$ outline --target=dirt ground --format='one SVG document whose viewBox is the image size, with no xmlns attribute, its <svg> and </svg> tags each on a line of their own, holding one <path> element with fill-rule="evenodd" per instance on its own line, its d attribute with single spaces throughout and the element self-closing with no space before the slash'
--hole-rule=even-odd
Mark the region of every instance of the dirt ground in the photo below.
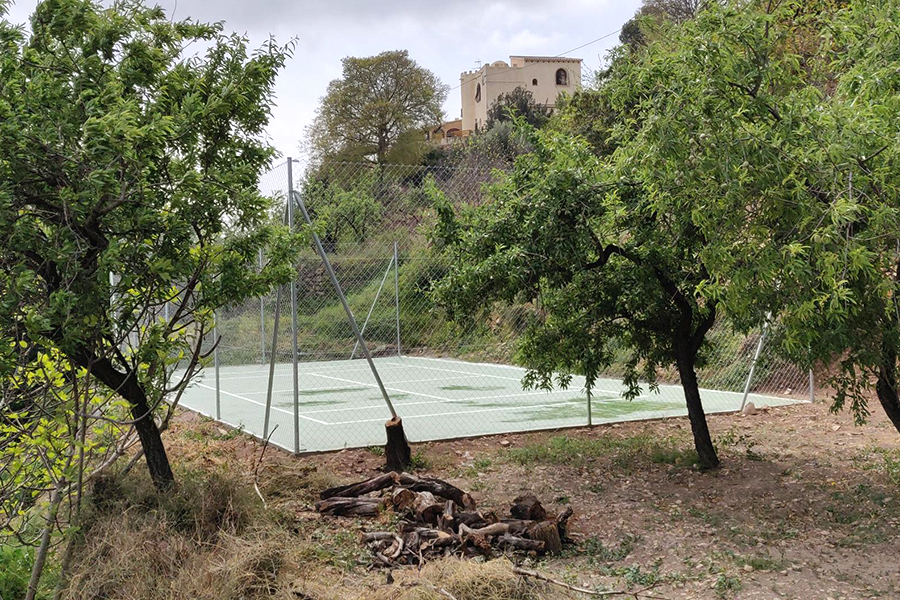
<svg viewBox="0 0 900 600">
<path fill-rule="evenodd" d="M 869 424 L 855 427 L 849 414 L 832 415 L 823 403 L 774 409 L 748 416 L 721 415 L 708 418 L 723 466 L 717 472 L 701 473 L 694 464 L 687 419 L 632 423 L 562 431 L 498 436 L 414 445 L 415 461 L 419 473 L 442 478 L 472 493 L 480 507 L 506 513 L 511 499 L 528 490 L 535 493 L 550 512 L 573 506 L 573 542 L 560 558 L 526 559 L 525 566 L 570 584 L 596 590 L 646 590 L 656 598 L 819 599 L 900 598 L 900 436 L 876 408 Z M 386 588 L 413 584 L 417 572 L 394 573 L 395 583 L 387 584 L 385 573 L 367 570 L 365 552 L 358 547 L 357 532 L 384 526 L 364 520 L 320 517 L 311 508 L 318 490 L 330 484 L 350 482 L 374 475 L 382 463 L 379 449 L 346 450 L 334 453 L 296 457 L 269 447 L 258 470 L 259 486 L 270 511 L 277 510 L 293 534 L 322 550 L 308 559 L 322 567 L 295 570 L 295 598 L 318 598 L 312 590 L 340 586 L 339 598 L 393 597 Z M 237 472 L 251 485 L 262 444 L 195 415 L 184 412 L 165 437 L 173 461 Z M 560 590 L 539 597 L 587 597 Z"/>
</svg>

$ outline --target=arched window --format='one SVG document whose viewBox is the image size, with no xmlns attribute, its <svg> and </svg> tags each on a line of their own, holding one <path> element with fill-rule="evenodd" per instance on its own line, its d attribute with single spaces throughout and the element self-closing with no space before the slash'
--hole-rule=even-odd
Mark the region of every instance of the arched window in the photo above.
<svg viewBox="0 0 900 600">
<path fill-rule="evenodd" d="M 556 72 L 556 84 L 562 86 L 568 86 L 568 75 L 565 69 L 560 68 Z"/>
<path fill-rule="evenodd" d="M 481 98 L 481 86 L 479 82 L 476 87 L 475 100 L 476 102 L 480 102 Z"/>
<path fill-rule="evenodd" d="M 538 84 L 538 81 L 535 77 L 532 81 L 532 85 L 535 86 L 539 85 Z"/>
</svg>

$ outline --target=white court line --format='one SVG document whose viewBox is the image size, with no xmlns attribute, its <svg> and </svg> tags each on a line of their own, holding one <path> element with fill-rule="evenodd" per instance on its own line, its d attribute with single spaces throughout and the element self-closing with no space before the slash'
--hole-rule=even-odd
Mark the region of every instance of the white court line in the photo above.
<svg viewBox="0 0 900 600">
<path fill-rule="evenodd" d="M 416 366 L 412 368 L 419 369 L 431 370 L 464 374 L 472 376 L 489 377 L 520 382 L 522 378 L 514 378 L 482 373 L 475 373 L 450 369 L 445 369 L 432 367 Z M 392 366 L 401 366 L 409 368 L 412 365 L 399 365 L 395 363 L 386 363 Z"/>
<path fill-rule="evenodd" d="M 471 379 L 468 377 L 460 376 L 458 377 L 443 377 L 431 379 L 419 379 L 397 380 L 388 380 L 388 383 L 392 384 L 413 383 L 422 383 L 436 381 L 445 381 L 461 379 Z M 339 390 L 346 389 L 346 386 L 325 386 L 327 387 L 309 388 L 300 388 L 299 391 L 306 391 L 329 390 L 334 389 Z M 244 394 L 251 395 L 257 395 L 268 394 L 267 390 L 254 392 L 244 392 Z M 273 390 L 273 394 L 286 393 L 292 393 L 294 389 L 277 390 Z"/>
<path fill-rule="evenodd" d="M 526 372 L 527 368 L 496 363 L 472 362 L 455 359 L 418 356 L 404 356 L 403 359 L 412 359 L 425 360 L 443 363 L 452 363 L 462 365 L 472 365 L 503 368 Z M 782 397 L 750 392 L 749 396 L 754 396 L 758 398 L 779 401 L 787 400 L 798 403 L 809 403 L 809 400 Z M 743 396 L 743 392 L 739 391 L 723 390 L 718 390 L 709 388 L 699 387 L 698 390 L 704 392 L 731 395 L 738 395 Z M 670 388 L 674 390 L 683 390 L 683 386 L 676 384 L 669 384 L 663 383 L 658 385 L 661 388 Z M 603 377 L 599 379 L 611 381 L 622 381 L 613 377 Z M 575 377 L 583 378 L 584 376 L 576 375 Z M 491 377 L 491 375 L 485 375 L 484 376 Z"/>
<path fill-rule="evenodd" d="M 385 386 L 386 390 L 425 397 L 445 401 L 452 401 L 452 399 L 406 390 L 398 388 L 394 388 Z M 375 384 L 369 384 L 341 378 L 313 373 L 307 373 L 310 375 L 317 376 L 323 378 L 347 382 L 374 388 L 379 387 Z"/>
<path fill-rule="evenodd" d="M 221 393 L 260 406 L 265 407 L 265 404 L 245 397 L 222 390 Z M 329 423 L 309 417 L 305 417 L 302 413 L 299 418 L 315 422 L 324 425 L 329 425 Z M 271 406 L 271 409 L 280 412 L 293 416 L 294 412 L 281 409 L 275 406 Z M 201 383 L 197 383 L 198 386 L 206 388 L 215 391 L 215 388 Z"/>
<path fill-rule="evenodd" d="M 340 408 L 320 409 L 304 411 L 304 414 L 314 414 L 336 412 L 349 412 L 377 408 L 384 408 L 385 404 L 383 403 L 366 406 L 345 406 Z M 400 403 L 394 403 L 394 407 L 450 403 L 468 402 L 470 398 L 461 398 L 444 401 L 443 400 Z M 514 399 L 522 396 L 531 395 L 538 395 L 567 393 L 571 394 L 580 392 L 569 390 L 556 390 L 549 392 L 542 391 L 534 393 L 524 394 L 512 394 L 490 397 L 493 398 L 510 398 Z M 595 402 L 601 402 L 605 400 L 596 399 Z M 579 401 L 586 400 L 586 398 L 579 398 Z"/>
<path fill-rule="evenodd" d="M 297 392 L 315 392 L 331 390 L 348 390 L 348 386 L 324 386 L 326 387 L 306 388 L 299 388 Z M 293 393 L 293 388 L 289 389 L 273 390 L 272 394 Z M 268 393 L 267 389 L 262 391 L 254 392 L 243 392 L 247 395 L 264 395 Z M 364 384 L 360 384 L 360 389 L 352 391 L 361 391 L 363 387 L 368 387 Z M 312 396 L 315 394 L 301 394 L 304 396 Z"/>
<path fill-rule="evenodd" d="M 574 404 L 577 402 L 580 404 L 582 400 L 574 400 L 548 404 L 518 406 L 499 408 L 492 408 L 469 411 L 462 411 L 417 415 L 403 416 L 404 420 L 445 416 L 463 415 L 486 412 L 494 412 L 527 409 L 542 408 L 550 408 Z M 384 419 L 362 419 L 358 420 L 329 423 L 329 425 L 341 425 L 356 424 L 381 421 Z M 681 410 L 680 406 L 677 407 L 673 405 L 673 409 Z M 665 411 L 653 411 L 656 412 L 667 412 Z"/>
</svg>

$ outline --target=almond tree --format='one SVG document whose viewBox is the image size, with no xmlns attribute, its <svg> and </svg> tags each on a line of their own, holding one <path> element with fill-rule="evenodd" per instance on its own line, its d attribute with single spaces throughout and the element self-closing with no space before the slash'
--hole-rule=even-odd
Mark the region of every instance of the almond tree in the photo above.
<svg viewBox="0 0 900 600">
<path fill-rule="evenodd" d="M 290 50 L 271 42 L 251 54 L 243 37 L 223 33 L 221 25 L 170 21 L 163 11 L 137 2 L 117 2 L 107 9 L 89 0 L 45 0 L 33 14 L 29 35 L 5 21 L 0 22 L 0 311 L 2 374 L 11 377 L 39 357 L 51 354 L 89 374 L 91 381 L 125 401 L 127 411 L 105 414 L 136 431 L 153 483 L 163 491 L 175 481 L 156 418 L 167 397 L 184 389 L 203 358 L 201 347 L 217 308 L 266 291 L 275 283 L 290 277 L 290 238 L 267 222 L 268 201 L 257 190 L 258 175 L 274 154 L 262 136 L 269 117 L 274 79 Z M 8 385 L 0 407 L 6 418 L 29 418 L 28 401 Z M 250 267 L 264 246 L 270 263 L 258 273 Z M 8 3 L 0 0 L 0 16 Z"/>
<path fill-rule="evenodd" d="M 624 380 L 628 399 L 641 394 L 641 379 L 654 388 L 658 368 L 675 366 L 680 376 L 699 462 L 703 468 L 714 469 L 720 464 L 708 429 L 695 370 L 702 362 L 706 335 L 717 319 L 718 301 L 704 295 L 703 287 L 709 276 L 701 257 L 704 246 L 715 243 L 694 226 L 689 213 L 673 211 L 655 203 L 653 192 L 639 181 L 623 179 L 608 156 L 598 156 L 586 141 L 568 132 L 535 131 L 520 121 L 534 151 L 518 158 L 510 175 L 491 189 L 488 199 L 479 207 L 461 209 L 460 214 L 438 197 L 440 219 L 435 233 L 450 259 L 451 273 L 438 285 L 438 295 L 458 320 L 491 308 L 494 302 L 531 302 L 539 305 L 520 344 L 519 361 L 530 370 L 524 380 L 526 386 L 550 388 L 554 382 L 567 386 L 573 373 L 585 374 L 589 388 L 618 352 L 628 351 Z"/>
</svg>

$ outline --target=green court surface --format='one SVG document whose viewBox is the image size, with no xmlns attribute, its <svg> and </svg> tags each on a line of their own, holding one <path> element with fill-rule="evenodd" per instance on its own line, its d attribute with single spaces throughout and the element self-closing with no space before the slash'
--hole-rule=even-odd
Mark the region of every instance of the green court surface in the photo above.
<svg viewBox="0 0 900 600">
<path fill-rule="evenodd" d="M 583 377 L 574 377 L 569 389 L 523 390 L 520 382 L 526 370 L 513 366 L 421 357 L 380 357 L 373 360 L 411 442 L 502 433 L 583 426 L 587 424 L 588 412 Z M 300 446 L 295 446 L 295 404 L 293 386 L 293 370 L 290 364 L 275 365 L 270 423 L 270 442 L 291 451 L 322 451 L 384 444 L 384 423 L 391 416 L 365 359 L 325 362 L 300 362 L 298 367 L 297 430 Z M 269 371 L 268 365 L 220 367 L 219 379 L 219 421 L 262 438 Z M 683 393 L 679 385 L 660 385 L 658 392 L 647 391 L 631 402 L 620 397 L 623 387 L 619 380 L 607 379 L 597 381 L 592 393 L 592 422 L 596 424 L 686 415 Z M 215 371 L 208 367 L 182 397 L 181 406 L 216 419 L 217 393 Z M 742 393 L 701 389 L 704 406 L 708 413 L 736 411 L 740 408 Z M 751 394 L 749 400 L 759 407 L 798 403 L 797 399 Z"/>
</svg>

